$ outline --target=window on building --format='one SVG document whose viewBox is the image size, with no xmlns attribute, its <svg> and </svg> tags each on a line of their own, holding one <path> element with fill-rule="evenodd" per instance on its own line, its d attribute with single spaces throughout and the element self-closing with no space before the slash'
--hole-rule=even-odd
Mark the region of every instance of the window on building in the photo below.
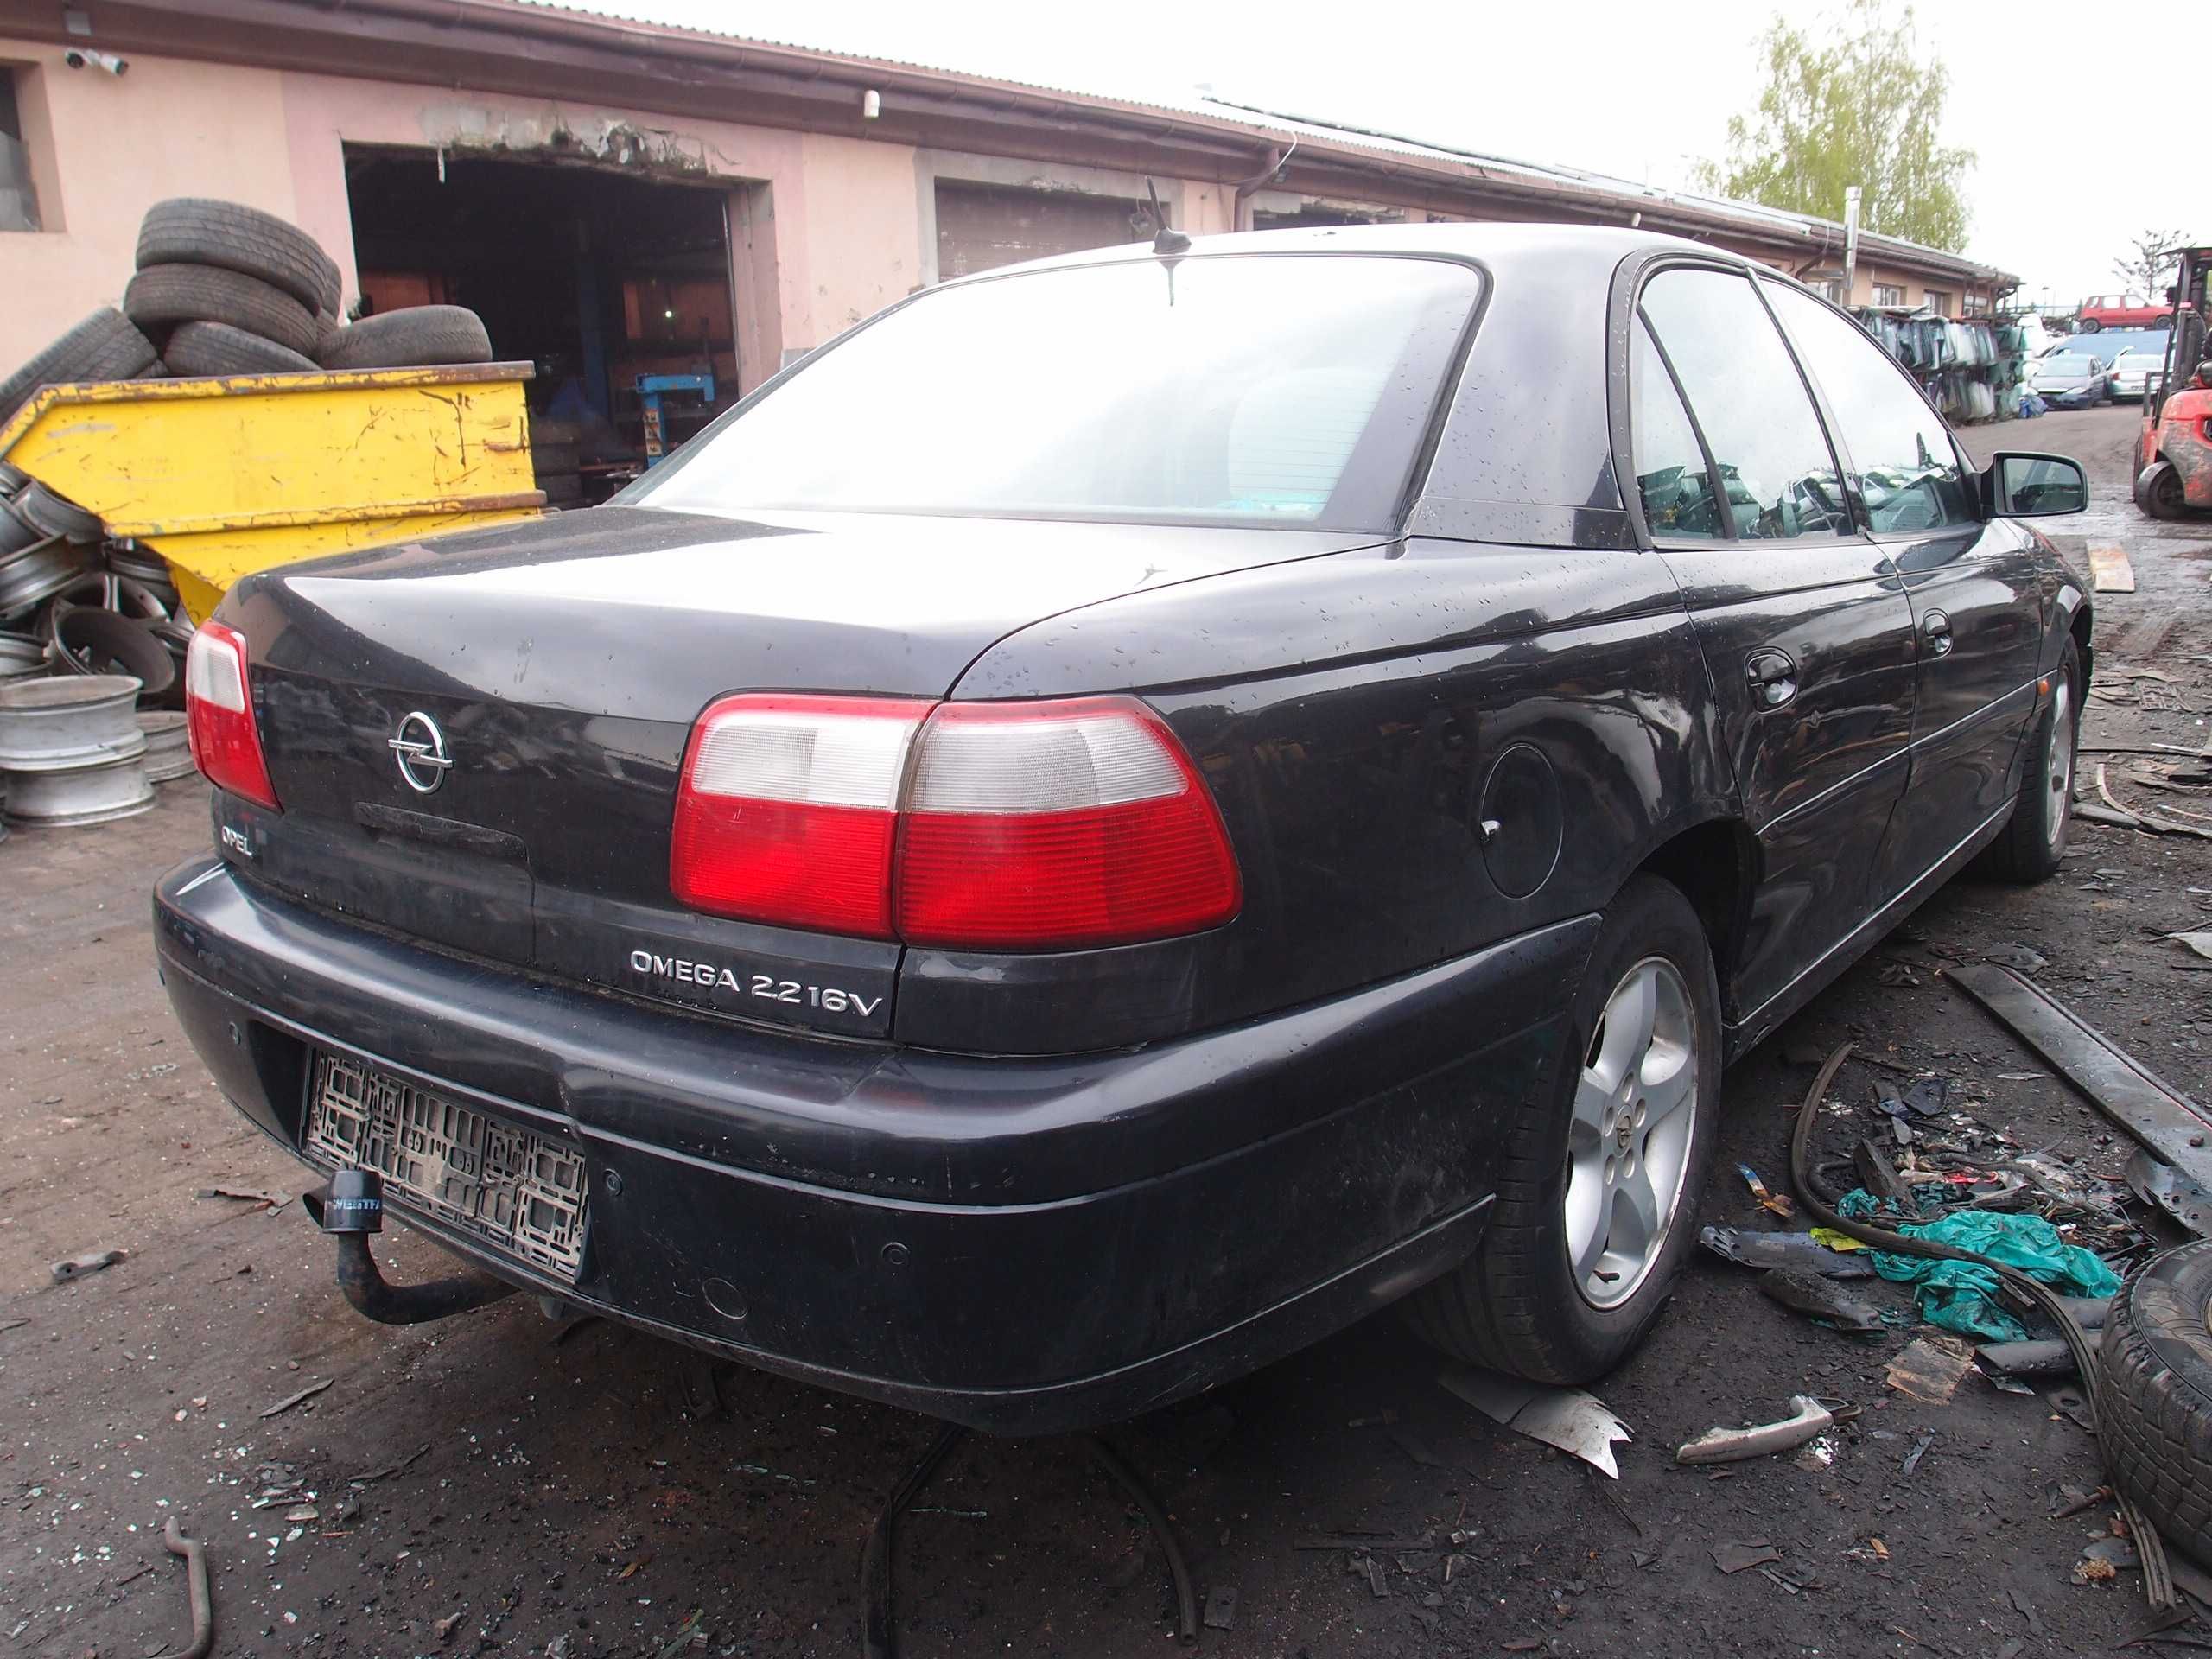
<svg viewBox="0 0 2212 1659">
<path fill-rule="evenodd" d="M 1878 307 L 1898 307 L 1905 304 L 1905 294 L 1904 287 L 1878 283 L 1872 286 L 1872 303 Z"/>
<path fill-rule="evenodd" d="M 20 105 L 19 86 L 23 71 L 16 67 L 0 62 L 0 232 L 36 232 L 41 228 Z"/>
<path fill-rule="evenodd" d="M 1924 303 L 1926 308 L 1939 316 L 1948 317 L 1952 315 L 1951 307 L 1952 296 L 1948 291 L 1932 289 L 1924 290 Z"/>
</svg>

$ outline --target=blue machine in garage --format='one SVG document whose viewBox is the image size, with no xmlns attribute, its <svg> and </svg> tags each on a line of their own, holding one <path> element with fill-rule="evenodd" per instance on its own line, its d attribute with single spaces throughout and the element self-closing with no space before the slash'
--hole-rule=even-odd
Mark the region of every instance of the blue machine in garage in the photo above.
<svg viewBox="0 0 2212 1659">
<path fill-rule="evenodd" d="M 635 382 L 643 424 L 642 448 L 648 468 L 664 460 L 673 446 L 667 441 L 662 399 L 672 395 L 696 399 L 699 405 L 710 409 L 715 401 L 715 383 L 712 372 L 643 374 Z"/>
</svg>

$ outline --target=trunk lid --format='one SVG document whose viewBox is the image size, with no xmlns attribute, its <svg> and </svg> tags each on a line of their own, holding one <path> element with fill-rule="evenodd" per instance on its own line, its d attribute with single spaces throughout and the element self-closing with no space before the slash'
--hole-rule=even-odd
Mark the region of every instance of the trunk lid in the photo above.
<svg viewBox="0 0 2212 1659">
<path fill-rule="evenodd" d="M 1192 528 L 794 512 L 737 519 L 612 506 L 295 566 L 243 582 L 221 613 L 248 636 L 259 726 L 281 815 L 222 799 L 251 851 L 229 850 L 254 878 L 291 895 L 411 940 L 559 977 L 730 1014 L 856 1036 L 887 1035 L 899 947 L 704 917 L 676 906 L 668 891 L 668 843 L 678 774 L 692 723 L 709 702 L 733 690 L 795 690 L 940 698 L 990 644 L 1036 620 L 1143 588 L 1368 544 L 1372 536 L 1287 529 Z"/>
</svg>

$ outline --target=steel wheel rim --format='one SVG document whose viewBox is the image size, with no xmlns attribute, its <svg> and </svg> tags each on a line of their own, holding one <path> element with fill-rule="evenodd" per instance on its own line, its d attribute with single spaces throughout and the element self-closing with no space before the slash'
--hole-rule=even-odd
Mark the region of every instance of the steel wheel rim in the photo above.
<svg viewBox="0 0 2212 1659">
<path fill-rule="evenodd" d="M 2066 823 L 2075 762 L 2075 737 L 2070 711 L 2070 682 L 2062 674 L 2054 696 L 2052 709 L 2052 739 L 2045 782 L 2050 796 L 2047 804 L 2046 833 L 2049 844 L 2056 848 L 2061 842 Z"/>
<path fill-rule="evenodd" d="M 1636 1294 L 1657 1262 L 1681 1201 L 1694 1135 L 1700 1066 L 1695 1012 L 1685 979 L 1672 962 L 1651 956 L 1630 968 L 1607 997 L 1577 1084 L 1568 1137 L 1568 1168 L 1563 1209 L 1569 1274 L 1584 1301 L 1600 1311 L 1618 1306 Z"/>
</svg>

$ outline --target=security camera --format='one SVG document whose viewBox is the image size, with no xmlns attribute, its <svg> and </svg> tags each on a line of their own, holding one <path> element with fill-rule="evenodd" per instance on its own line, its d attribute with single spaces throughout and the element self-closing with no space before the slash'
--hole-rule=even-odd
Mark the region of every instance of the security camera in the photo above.
<svg viewBox="0 0 2212 1659">
<path fill-rule="evenodd" d="M 126 73 L 130 67 L 127 60 L 118 54 L 94 50 L 71 48 L 65 53 L 65 63 L 73 69 L 93 67 L 118 77 Z"/>
</svg>

